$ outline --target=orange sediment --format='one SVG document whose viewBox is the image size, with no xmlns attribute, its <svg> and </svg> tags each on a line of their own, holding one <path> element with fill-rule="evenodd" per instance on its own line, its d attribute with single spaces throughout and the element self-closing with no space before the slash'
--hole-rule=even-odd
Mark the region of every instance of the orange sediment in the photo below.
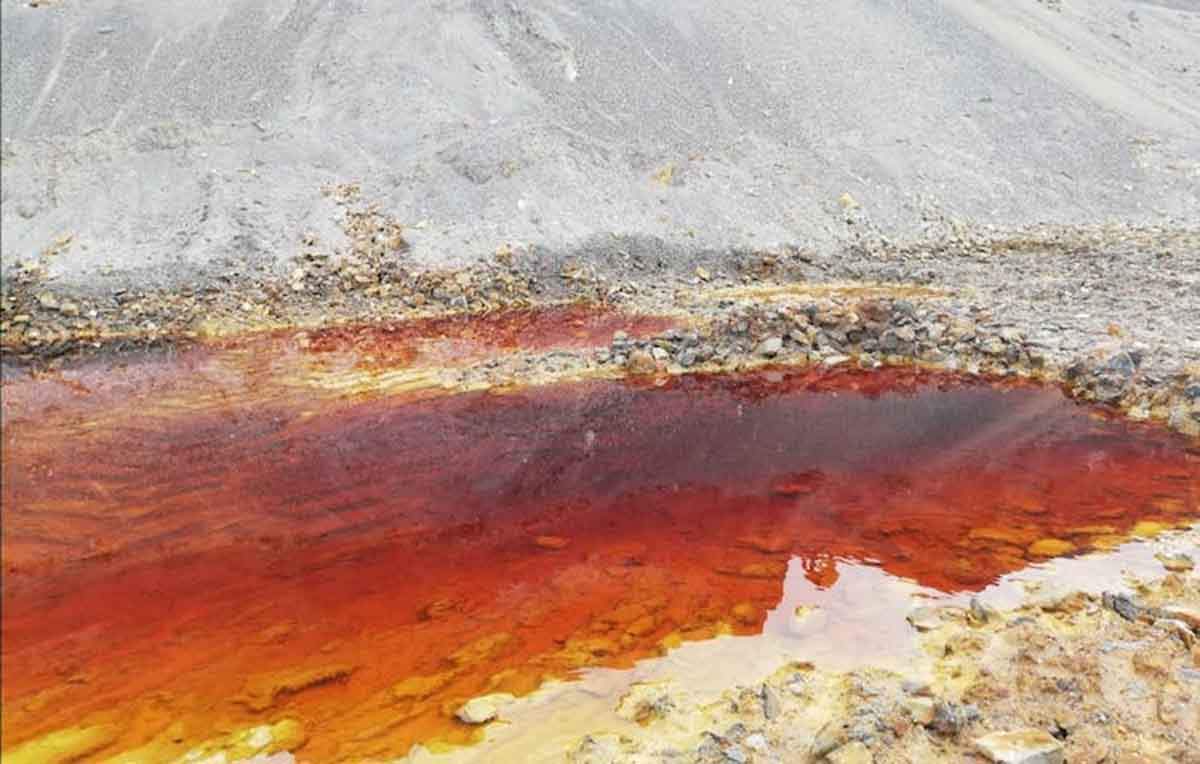
<svg viewBox="0 0 1200 764">
<path fill-rule="evenodd" d="M 589 665 L 623 667 L 685 641 L 760 630 L 767 611 L 778 603 L 787 562 L 799 557 L 811 581 L 828 587 L 840 558 L 861 561 L 943 591 L 972 591 L 1044 557 L 1102 548 L 1119 538 L 1200 517 L 1200 462 L 1185 440 L 1160 430 L 1090 415 L 1054 390 L 1015 383 L 984 384 L 916 370 L 766 371 L 738 377 L 683 377 L 658 386 L 595 381 L 498 394 L 336 399 L 266 381 L 279 364 L 270 343 L 291 343 L 289 353 L 412 359 L 392 344 L 346 330 L 255 345 L 255 374 L 233 374 L 209 352 L 69 375 L 85 391 L 50 380 L 24 380 L 4 408 L 3 733 L 6 749 L 76 728 L 90 761 L 135 751 L 146 761 L 170 761 L 205 743 L 253 752 L 239 733 L 272 724 L 274 745 L 295 750 L 303 761 L 333 762 L 401 754 L 416 742 L 468 743 L 479 730 L 453 717 L 465 700 L 493 691 L 524 695 L 549 678 L 570 678 Z M 569 333 L 550 342 L 595 341 Z"/>
</svg>

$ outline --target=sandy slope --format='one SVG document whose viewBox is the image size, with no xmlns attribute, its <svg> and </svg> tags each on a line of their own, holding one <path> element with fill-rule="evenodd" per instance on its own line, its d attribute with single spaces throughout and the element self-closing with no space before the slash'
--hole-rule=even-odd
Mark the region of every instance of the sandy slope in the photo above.
<svg viewBox="0 0 1200 764">
<path fill-rule="evenodd" d="M 724 3 L 716 0 L 449 0 L 437 2 L 275 0 L 28 2 L 3 1 L 3 251 L 6 269 L 67 233 L 75 237 L 51 267 L 68 282 L 104 285 L 103 265 L 158 281 L 285 261 L 298 253 L 300 233 L 311 230 L 333 245 L 342 236 L 323 184 L 360 180 L 365 197 L 412 225 L 413 257 L 424 263 L 467 262 L 510 240 L 574 250 L 614 231 L 690 248 L 798 243 L 834 248 L 865 225 L 890 236 L 921 236 L 953 219 L 1007 227 L 1039 222 L 1200 220 L 1200 6 L 1190 0 L 983 0 Z M 850 227 L 837 198 L 847 191 L 863 208 Z"/>
</svg>

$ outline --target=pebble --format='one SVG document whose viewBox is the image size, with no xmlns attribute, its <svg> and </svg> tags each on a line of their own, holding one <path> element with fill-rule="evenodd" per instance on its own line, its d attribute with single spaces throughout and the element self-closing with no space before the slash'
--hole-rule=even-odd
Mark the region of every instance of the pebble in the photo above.
<svg viewBox="0 0 1200 764">
<path fill-rule="evenodd" d="M 747 736 L 742 742 L 745 746 L 758 753 L 764 753 L 768 751 L 769 747 L 766 737 L 761 733 L 756 733 Z"/>
<path fill-rule="evenodd" d="M 776 691 L 768 685 L 764 684 L 761 690 L 764 717 L 768 720 L 774 719 L 782 712 L 782 705 L 779 697 Z"/>
<path fill-rule="evenodd" d="M 1184 622 L 1194 631 L 1200 632 L 1200 608 L 1178 605 L 1168 605 L 1157 610 L 1157 615 L 1163 618 Z"/>
<path fill-rule="evenodd" d="M 1170 572 L 1189 572 L 1194 569 L 1195 565 L 1194 560 L 1189 555 L 1181 553 L 1171 554 L 1158 553 L 1155 558 Z"/>
<path fill-rule="evenodd" d="M 756 353 L 761 356 L 770 358 L 774 357 L 782 350 L 783 344 L 782 338 L 778 337 L 770 337 L 760 342 L 756 349 Z"/>
<path fill-rule="evenodd" d="M 931 631 L 939 628 L 942 624 L 940 612 L 937 608 L 927 607 L 920 607 L 908 614 L 906 619 L 910 625 L 919 631 Z"/>
<path fill-rule="evenodd" d="M 925 726 L 932 724 L 935 718 L 936 703 L 933 698 L 927 697 L 909 697 L 904 702 L 904 706 L 915 723 Z"/>
<path fill-rule="evenodd" d="M 474 725 L 484 724 L 495 719 L 499 715 L 494 699 L 483 696 L 470 700 L 457 710 L 456 717 L 462 722 Z"/>
<path fill-rule="evenodd" d="M 1029 728 L 1005 732 L 992 733 L 974 741 L 975 747 L 991 761 L 1000 764 L 1063 764 L 1064 760 L 1063 748 L 1059 741 L 1043 730 Z"/>
</svg>

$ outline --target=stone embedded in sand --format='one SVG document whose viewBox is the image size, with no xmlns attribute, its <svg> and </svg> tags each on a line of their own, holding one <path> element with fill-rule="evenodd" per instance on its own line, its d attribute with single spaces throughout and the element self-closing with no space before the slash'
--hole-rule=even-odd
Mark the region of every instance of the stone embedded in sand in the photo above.
<svg viewBox="0 0 1200 764">
<path fill-rule="evenodd" d="M 1200 608 L 1178 605 L 1169 605 L 1158 609 L 1158 613 L 1161 617 L 1184 622 L 1193 630 L 1200 632 Z"/>
<path fill-rule="evenodd" d="M 472 699 L 459 708 L 455 715 L 462 722 L 474 725 L 484 724 L 495 719 L 498 715 L 498 696 L 481 696 Z"/>
<path fill-rule="evenodd" d="M 770 337 L 762 341 L 756 348 L 756 353 L 761 356 L 769 358 L 776 356 L 783 349 L 783 340 L 779 337 Z"/>
<path fill-rule="evenodd" d="M 616 704 L 617 715 L 624 719 L 634 721 L 643 726 L 666 716 L 677 706 L 669 691 L 669 682 L 634 682 Z"/>
<path fill-rule="evenodd" d="M 1176 619 L 1160 618 L 1154 622 L 1154 626 L 1167 632 L 1177 637 L 1189 650 L 1196 642 L 1196 634 L 1185 622 Z"/>
<path fill-rule="evenodd" d="M 942 624 L 941 612 L 937 608 L 925 607 L 920 607 L 908 614 L 907 621 L 915 628 L 919 631 L 931 631 L 939 628 Z"/>
<path fill-rule="evenodd" d="M 1195 562 L 1189 555 L 1181 553 L 1168 555 L 1160 553 L 1155 555 L 1156 559 L 1170 572 L 1190 572 L 1195 566 Z"/>
<path fill-rule="evenodd" d="M 904 706 L 915 723 L 922 725 L 929 725 L 934 721 L 936 704 L 934 699 L 930 697 L 915 696 L 904 699 Z"/>
<path fill-rule="evenodd" d="M 569 539 L 563 537 L 546 535 L 547 536 L 539 536 L 534 539 L 535 545 L 541 548 L 551 550 L 560 550 L 568 546 L 570 542 Z"/>
<path fill-rule="evenodd" d="M 1021 729 L 1016 731 L 992 733 L 974 741 L 975 747 L 991 761 L 1000 764 L 1064 764 L 1062 744 L 1042 729 Z"/>
<path fill-rule="evenodd" d="M 1027 555 L 1035 557 L 1052 557 L 1070 554 L 1076 550 L 1076 546 L 1068 540 L 1052 538 L 1043 538 L 1030 544 L 1027 550 Z"/>
</svg>

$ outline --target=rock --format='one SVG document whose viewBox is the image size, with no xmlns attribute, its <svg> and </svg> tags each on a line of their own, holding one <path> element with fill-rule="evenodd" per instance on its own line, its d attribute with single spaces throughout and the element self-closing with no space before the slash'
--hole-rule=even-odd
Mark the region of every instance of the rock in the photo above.
<svg viewBox="0 0 1200 764">
<path fill-rule="evenodd" d="M 1106 592 L 1102 594 L 1102 603 L 1105 608 L 1112 610 L 1126 620 L 1133 622 L 1137 621 L 1142 618 L 1145 609 L 1133 602 L 1131 598 L 1126 595 Z"/>
<path fill-rule="evenodd" d="M 856 209 L 860 206 L 853 196 L 847 192 L 845 192 L 839 196 L 838 201 L 844 210 L 848 211 Z"/>
<path fill-rule="evenodd" d="M 1008 732 L 993 733 L 973 741 L 975 747 L 991 761 L 1000 764 L 1064 764 L 1062 744 L 1045 731 L 1037 729 L 1021 729 Z"/>
<path fill-rule="evenodd" d="M 495 719 L 498 715 L 497 696 L 481 696 L 470 700 L 456 712 L 456 718 L 465 723 L 475 725 L 484 724 Z"/>
<path fill-rule="evenodd" d="M 997 610 L 981 602 L 978 597 L 972 597 L 970 601 L 969 614 L 968 616 L 970 621 L 977 624 L 985 624 L 994 618 L 998 616 Z"/>
<path fill-rule="evenodd" d="M 617 714 L 622 718 L 644 725 L 667 716 L 676 706 L 669 693 L 667 682 L 638 682 L 631 685 L 627 691 L 619 700 L 616 709 Z"/>
<path fill-rule="evenodd" d="M 830 720 L 816 734 L 810 747 L 810 754 L 815 758 L 820 758 L 840 747 L 847 739 L 845 726 Z"/>
<path fill-rule="evenodd" d="M 1187 648 L 1191 648 L 1196 642 L 1196 635 L 1192 630 L 1185 622 L 1174 619 L 1166 619 L 1160 618 L 1154 622 L 1154 626 L 1164 630 L 1180 639 Z"/>
<path fill-rule="evenodd" d="M 1156 559 L 1170 572 L 1188 572 L 1194 569 L 1195 563 L 1191 557 L 1182 553 L 1168 555 L 1160 553 L 1155 555 Z"/>
<path fill-rule="evenodd" d="M 535 545 L 541 548 L 551 550 L 560 550 L 568 546 L 570 542 L 567 538 L 556 536 L 544 535 L 546 536 L 537 536 L 534 540 Z"/>
<path fill-rule="evenodd" d="M 919 631 L 929 631 L 937 629 L 942 625 L 942 621 L 939 609 L 928 607 L 920 607 L 908 614 L 906 620 L 915 628 Z"/>
<path fill-rule="evenodd" d="M 767 684 L 763 684 L 761 691 L 763 710 L 764 717 L 768 720 L 774 719 L 781 713 L 782 709 L 781 701 L 776 691 Z"/>
<path fill-rule="evenodd" d="M 783 344 L 782 338 L 778 337 L 770 337 L 760 342 L 756 349 L 756 353 L 761 356 L 770 358 L 775 356 L 782 350 Z"/>
<path fill-rule="evenodd" d="M 980 717 L 978 709 L 973 705 L 963 705 L 942 701 L 935 703 L 933 720 L 928 726 L 939 734 L 948 737 L 957 736 L 966 726 Z"/>
<path fill-rule="evenodd" d="M 1194 631 L 1200 632 L 1200 608 L 1178 605 L 1168 605 L 1158 609 L 1157 613 L 1158 617 L 1184 622 Z"/>
<path fill-rule="evenodd" d="M 654 358 L 648 351 L 638 349 L 631 352 L 625 365 L 627 372 L 634 374 L 653 374 L 658 368 Z"/>
<path fill-rule="evenodd" d="M 872 764 L 874 759 L 870 751 L 865 744 L 860 741 L 852 741 L 832 751 L 826 755 L 826 760 L 834 764 Z"/>
<path fill-rule="evenodd" d="M 626 758 L 620 736 L 614 733 L 587 735 L 582 739 L 579 745 L 567 758 L 572 764 L 617 764 Z"/>
<path fill-rule="evenodd" d="M 935 711 L 936 703 L 932 697 L 907 697 L 904 702 L 904 706 L 915 723 L 925 726 L 932 724 L 935 718 Z"/>
<path fill-rule="evenodd" d="M 745 746 L 758 753 L 766 753 L 769 749 L 769 745 L 765 736 L 761 733 L 754 733 L 749 735 L 742 741 Z"/>
</svg>

